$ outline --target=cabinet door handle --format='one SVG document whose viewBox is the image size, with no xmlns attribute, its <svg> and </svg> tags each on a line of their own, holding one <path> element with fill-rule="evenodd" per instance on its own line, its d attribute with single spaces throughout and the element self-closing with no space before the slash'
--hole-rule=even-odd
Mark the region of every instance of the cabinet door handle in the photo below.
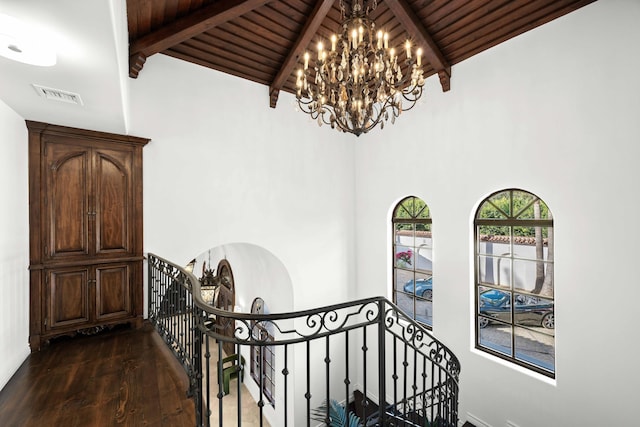
<svg viewBox="0 0 640 427">
<path fill-rule="evenodd" d="M 88 282 L 88 284 L 96 283 L 96 280 L 94 279 L 89 279 Z"/>
</svg>

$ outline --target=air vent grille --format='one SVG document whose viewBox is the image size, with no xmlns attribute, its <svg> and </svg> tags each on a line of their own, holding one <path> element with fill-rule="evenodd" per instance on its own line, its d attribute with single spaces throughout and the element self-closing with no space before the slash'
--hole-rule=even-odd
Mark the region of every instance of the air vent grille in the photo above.
<svg viewBox="0 0 640 427">
<path fill-rule="evenodd" d="M 35 84 L 32 84 L 37 93 L 42 97 L 46 99 L 51 100 L 73 104 L 79 105 L 83 105 L 83 102 L 79 94 L 71 92 L 53 88 L 51 88 Z"/>
</svg>

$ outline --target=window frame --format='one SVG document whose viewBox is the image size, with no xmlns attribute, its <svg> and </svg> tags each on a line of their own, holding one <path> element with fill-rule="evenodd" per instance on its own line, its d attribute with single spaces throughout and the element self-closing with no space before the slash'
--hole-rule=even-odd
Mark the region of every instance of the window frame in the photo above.
<svg viewBox="0 0 640 427">
<path fill-rule="evenodd" d="M 267 399 L 271 406 L 275 408 L 275 346 L 262 346 L 252 345 L 250 348 L 250 374 L 261 392 Z M 267 327 L 261 322 L 251 321 L 251 327 L 252 335 L 255 340 L 261 342 L 267 342 L 274 341 L 274 337 L 269 331 Z M 265 314 L 265 304 L 262 298 L 258 297 L 253 300 L 251 311 L 252 314 Z"/>
<path fill-rule="evenodd" d="M 535 227 L 546 228 L 548 233 L 554 234 L 554 221 L 550 209 L 544 200 L 529 191 L 513 188 L 495 191 L 482 200 L 478 207 L 473 221 L 474 243 L 474 311 L 473 316 L 475 327 L 474 345 L 476 350 L 484 352 L 555 380 L 556 374 L 556 348 L 555 325 L 555 282 L 553 275 L 555 260 L 543 257 L 543 259 L 522 257 L 514 253 L 514 247 L 521 244 L 516 239 L 515 229 L 519 227 Z M 480 250 L 482 242 L 480 232 L 481 226 L 509 227 L 508 243 L 510 248 L 509 252 L 496 255 L 493 257 L 510 261 L 510 271 L 509 286 L 504 286 L 500 283 L 493 284 L 481 281 L 481 264 L 480 259 L 489 255 Z M 553 337 L 553 370 L 543 367 L 543 360 L 538 364 L 524 360 L 523 352 L 518 356 L 516 341 L 518 336 L 516 330 L 527 330 L 548 336 Z M 519 297 L 530 298 L 536 298 L 552 302 L 553 332 L 538 331 L 516 319 L 515 308 Z M 551 295 L 544 295 L 536 294 L 520 286 L 516 286 L 514 266 L 515 261 L 526 262 L 542 262 L 545 267 L 545 275 L 550 272 L 552 278 Z M 481 343 L 481 319 L 502 325 L 510 328 L 510 356 L 504 353 Z M 481 314 L 480 295 L 493 289 L 509 294 L 509 320 L 499 319 Z M 487 201 L 497 208 L 490 200 L 503 193 L 509 193 L 509 210 L 512 214 L 506 218 L 478 218 Z M 546 207 L 548 217 L 539 219 L 519 219 L 518 216 L 534 205 L 535 201 L 539 201 Z M 514 213 L 514 192 L 523 193 L 531 196 L 531 200 Z M 548 239 L 545 247 L 543 236 L 543 250 L 547 246 L 547 251 L 553 253 L 553 239 Z"/>
<path fill-rule="evenodd" d="M 403 198 L 394 206 L 392 213 L 391 229 L 392 239 L 392 257 L 391 261 L 392 275 L 392 301 L 401 308 L 397 298 L 398 294 L 402 294 L 411 299 L 412 306 L 412 319 L 427 329 L 432 331 L 433 317 L 433 290 L 431 293 L 431 299 L 416 295 L 414 285 L 414 294 L 409 294 L 403 290 L 397 289 L 399 271 L 407 272 L 413 279 L 415 285 L 421 276 L 424 279 L 433 281 L 433 264 L 430 270 L 424 270 L 416 268 L 415 259 L 410 269 L 398 266 L 397 259 L 397 247 L 406 245 L 398 245 L 396 227 L 399 224 L 408 224 L 412 225 L 413 235 L 413 245 L 410 249 L 416 249 L 416 254 L 422 245 L 416 247 L 416 233 L 418 225 L 422 225 L 429 229 L 426 231 L 429 235 L 424 237 L 431 239 L 431 244 L 430 248 L 433 252 L 432 224 L 431 211 L 429 205 L 422 199 L 416 196 L 411 195 Z M 418 304 L 423 301 L 431 305 L 431 323 L 421 320 L 416 314 L 418 311 Z M 411 212 L 404 207 L 405 203 L 411 201 L 414 205 Z M 425 205 L 416 212 L 415 206 L 416 199 Z M 398 214 L 401 209 L 410 217 L 407 218 L 398 217 Z M 426 211 L 428 216 L 426 217 L 419 217 Z"/>
</svg>

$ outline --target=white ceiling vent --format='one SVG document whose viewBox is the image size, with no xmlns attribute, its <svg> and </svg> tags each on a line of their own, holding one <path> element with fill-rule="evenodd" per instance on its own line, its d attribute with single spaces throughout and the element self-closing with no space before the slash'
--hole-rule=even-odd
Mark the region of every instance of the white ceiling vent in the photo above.
<svg viewBox="0 0 640 427">
<path fill-rule="evenodd" d="M 41 86 L 42 85 L 32 84 L 39 96 L 46 98 L 46 99 L 79 105 L 83 105 L 82 99 L 79 94 L 58 89 Z"/>
</svg>

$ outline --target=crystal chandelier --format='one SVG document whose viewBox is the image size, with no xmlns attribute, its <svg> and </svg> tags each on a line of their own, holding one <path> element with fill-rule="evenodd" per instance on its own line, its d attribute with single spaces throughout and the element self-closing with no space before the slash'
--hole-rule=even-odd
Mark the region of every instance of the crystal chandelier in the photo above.
<svg viewBox="0 0 640 427">
<path fill-rule="evenodd" d="M 346 19 L 344 1 L 340 0 L 343 21 L 341 34 L 331 36 L 330 48 L 319 41 L 314 68 L 309 66 L 310 54 L 305 51 L 303 67 L 297 70 L 296 84 L 298 104 L 302 111 L 308 114 L 321 125 L 326 124 L 339 130 L 357 135 L 368 132 L 380 123 L 381 129 L 390 118 L 392 124 L 403 111 L 411 109 L 422 95 L 424 83 L 422 64 L 422 49 L 417 49 L 413 55 L 411 43 L 408 39 L 404 47 L 404 60 L 399 59 L 401 52 L 389 47 L 389 34 L 380 30 L 376 31 L 375 23 L 366 15 L 378 5 L 376 0 L 365 11 L 362 0 L 352 1 L 350 17 Z"/>
</svg>

